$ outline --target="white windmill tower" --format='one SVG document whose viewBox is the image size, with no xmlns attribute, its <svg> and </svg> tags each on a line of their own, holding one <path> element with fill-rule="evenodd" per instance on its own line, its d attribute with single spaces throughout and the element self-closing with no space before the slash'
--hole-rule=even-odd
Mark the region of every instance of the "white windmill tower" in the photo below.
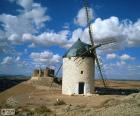
<svg viewBox="0 0 140 116">
<path fill-rule="evenodd" d="M 93 59 L 93 55 L 91 51 L 88 50 L 91 48 L 91 45 L 84 43 L 79 39 L 75 43 L 68 51 L 64 56 L 63 59 L 63 70 L 62 87 L 62 94 L 68 94 L 66 95 L 77 94 L 89 94 L 94 93 L 94 78 L 95 64 Z M 81 56 L 82 53 L 86 53 L 84 54 Z M 76 58 L 78 58 L 77 62 L 76 59 Z"/>
</svg>

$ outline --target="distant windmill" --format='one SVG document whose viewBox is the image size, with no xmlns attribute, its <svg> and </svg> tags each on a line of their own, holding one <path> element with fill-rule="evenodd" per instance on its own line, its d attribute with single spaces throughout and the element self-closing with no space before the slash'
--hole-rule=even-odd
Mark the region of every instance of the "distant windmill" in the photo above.
<svg viewBox="0 0 140 116">
<path fill-rule="evenodd" d="M 95 44 L 93 40 L 92 31 L 89 15 L 89 11 L 88 4 L 87 0 L 85 0 L 84 3 L 87 19 L 88 28 L 91 45 L 85 43 L 78 39 L 66 53 L 63 57 L 63 67 L 62 88 L 62 94 L 68 94 L 66 95 L 77 94 L 93 94 L 95 91 L 95 61 L 103 83 L 104 87 L 106 87 L 106 85 L 103 74 L 101 65 L 100 64 L 96 51 L 97 48 L 103 45 L 107 44 L 112 43 L 111 41 L 109 42 L 103 43 L 96 45 Z M 62 66 L 62 65 L 61 65 L 57 72 L 57 74 Z"/>
</svg>

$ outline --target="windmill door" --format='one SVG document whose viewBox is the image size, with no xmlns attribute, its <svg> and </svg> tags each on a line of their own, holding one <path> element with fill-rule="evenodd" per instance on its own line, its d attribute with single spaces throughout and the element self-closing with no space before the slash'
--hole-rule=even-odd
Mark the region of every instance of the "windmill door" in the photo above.
<svg viewBox="0 0 140 116">
<path fill-rule="evenodd" d="M 80 82 L 79 85 L 79 94 L 84 94 L 84 82 Z"/>
</svg>

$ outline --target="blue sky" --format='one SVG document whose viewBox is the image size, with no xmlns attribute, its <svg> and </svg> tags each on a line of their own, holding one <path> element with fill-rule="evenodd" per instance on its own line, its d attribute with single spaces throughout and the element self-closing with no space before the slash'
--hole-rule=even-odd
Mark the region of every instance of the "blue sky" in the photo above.
<svg viewBox="0 0 140 116">
<path fill-rule="evenodd" d="M 62 56 L 73 43 L 79 38 L 84 42 L 89 43 L 89 39 L 86 22 L 85 11 L 83 8 L 83 0 L 1 0 L 0 5 L 0 71 L 1 74 L 19 74 L 30 75 L 34 69 L 39 67 L 43 68 L 47 66 L 53 68 L 57 69 L 62 62 Z M 89 9 L 92 22 L 91 27 L 92 27 L 94 40 L 96 44 L 113 40 L 117 41 L 116 43 L 104 46 L 100 48 L 97 52 L 103 63 L 106 76 L 107 79 L 139 79 L 140 75 L 139 71 L 140 69 L 140 56 L 139 52 L 140 44 L 140 13 L 139 15 L 140 7 L 139 8 L 140 0 L 89 0 L 90 5 Z"/>
</svg>

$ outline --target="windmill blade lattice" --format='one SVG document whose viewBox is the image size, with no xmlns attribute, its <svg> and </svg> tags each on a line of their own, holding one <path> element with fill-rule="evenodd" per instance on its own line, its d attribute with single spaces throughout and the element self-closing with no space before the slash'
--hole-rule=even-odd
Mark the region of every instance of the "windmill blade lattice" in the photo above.
<svg viewBox="0 0 140 116">
<path fill-rule="evenodd" d="M 105 81 L 105 79 L 106 75 L 105 77 L 104 67 L 102 61 L 102 59 L 98 57 L 98 61 L 96 60 L 97 67 L 96 68 L 98 71 L 101 77 L 103 84 L 103 85 L 106 89 L 107 85 Z"/>
<path fill-rule="evenodd" d="M 54 79 L 57 78 L 58 72 L 59 74 L 61 67 L 62 69 L 62 64 L 59 65 L 61 66 L 59 66 L 57 71 L 55 75 L 54 74 Z M 50 83 L 50 89 L 52 86 L 54 81 L 52 81 L 51 85 Z"/>
<path fill-rule="evenodd" d="M 89 12 L 88 9 L 89 11 L 88 6 L 88 1 L 86 0 L 84 0 L 84 4 L 86 12 L 87 20 L 88 27 L 89 31 L 90 40 L 92 45 L 92 47 L 94 47 L 94 43 L 92 34 L 92 30 L 89 16 Z M 104 87 L 106 87 L 105 81 L 103 75 L 101 66 L 96 52 L 96 49 L 92 51 L 93 53 L 93 61 L 95 58 L 97 65 L 98 69 L 102 80 L 103 82 Z"/>
</svg>

